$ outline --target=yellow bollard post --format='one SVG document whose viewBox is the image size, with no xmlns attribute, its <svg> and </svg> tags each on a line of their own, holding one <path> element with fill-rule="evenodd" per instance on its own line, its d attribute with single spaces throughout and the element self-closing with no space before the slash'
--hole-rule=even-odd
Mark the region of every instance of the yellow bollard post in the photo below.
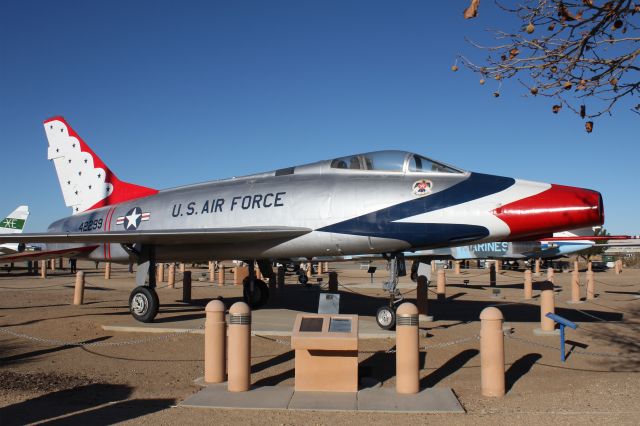
<svg viewBox="0 0 640 426">
<path fill-rule="evenodd" d="M 533 298 L 532 289 L 532 273 L 530 269 L 526 269 L 524 273 L 524 298 L 525 300 L 529 300 Z"/>
<path fill-rule="evenodd" d="M 47 262 L 46 260 L 42 260 L 40 261 L 41 277 L 42 279 L 46 279 L 47 277 Z"/>
<path fill-rule="evenodd" d="M 418 308 L 414 305 L 410 303 L 403 303 L 397 308 L 396 317 L 396 392 L 400 394 L 414 394 L 419 392 L 419 345 L 418 322 Z"/>
<path fill-rule="evenodd" d="M 205 350 L 204 381 L 207 383 L 220 383 L 225 381 L 226 369 L 225 370 L 226 340 L 226 332 L 225 307 L 223 302 L 219 300 L 212 300 L 207 305 L 205 309 L 206 314 L 205 327 Z"/>
<path fill-rule="evenodd" d="M 111 263 L 109 262 L 105 262 L 105 277 L 104 275 L 105 280 L 110 280 L 111 276 Z"/>
<path fill-rule="evenodd" d="M 84 296 L 85 279 L 83 270 L 76 273 L 76 278 L 74 292 L 74 298 L 73 305 L 82 305 Z"/>
<path fill-rule="evenodd" d="M 553 267 L 548 267 L 547 270 L 547 281 L 551 282 L 552 284 L 554 281 L 554 271 Z"/>
<path fill-rule="evenodd" d="M 446 298 L 446 279 L 445 270 L 443 269 L 438 269 L 437 272 L 437 287 L 436 285 L 437 299 L 439 301 L 444 301 Z"/>
<path fill-rule="evenodd" d="M 171 288 L 175 288 L 175 263 L 171 263 L 169 266 L 168 277 L 168 287 Z"/>
<path fill-rule="evenodd" d="M 251 326 L 251 312 L 249 306 L 243 302 L 236 302 L 230 307 L 229 314 L 228 349 L 227 357 L 228 361 L 228 386 L 227 388 L 229 392 L 241 392 L 248 391 L 250 387 L 250 373 L 251 365 L 250 361 L 251 353 L 251 342 L 250 338 Z"/>
<path fill-rule="evenodd" d="M 587 271 L 586 276 L 587 282 L 586 299 L 589 300 L 593 300 L 595 297 L 595 287 L 594 272 L 592 271 Z"/>
<path fill-rule="evenodd" d="M 571 303 L 579 303 L 580 301 L 580 296 L 579 277 L 579 273 L 577 269 L 574 269 L 574 271 L 572 271 L 571 286 Z"/>
<path fill-rule="evenodd" d="M 553 283 L 547 281 L 542 283 L 541 282 L 540 311 L 541 316 L 540 323 L 540 329 L 544 332 L 553 332 L 555 329 L 555 325 L 554 321 L 546 316 L 547 313 L 555 313 L 555 305 L 554 298 L 555 296 L 553 288 Z"/>
<path fill-rule="evenodd" d="M 486 307 L 480 314 L 481 325 L 480 336 L 481 374 L 481 391 L 483 396 L 492 397 L 502 397 L 505 393 L 504 336 L 503 329 L 503 316 L 500 310 L 495 307 Z"/>
</svg>

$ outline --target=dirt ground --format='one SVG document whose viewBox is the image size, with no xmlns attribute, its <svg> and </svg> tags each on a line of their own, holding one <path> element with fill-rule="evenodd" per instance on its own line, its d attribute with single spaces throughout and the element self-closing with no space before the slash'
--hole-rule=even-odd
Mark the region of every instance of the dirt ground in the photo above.
<svg viewBox="0 0 640 426">
<path fill-rule="evenodd" d="M 555 273 L 557 313 L 578 323 L 579 329 L 567 331 L 569 357 L 564 365 L 560 360 L 558 337 L 535 337 L 540 313 L 537 295 L 532 301 L 522 301 L 523 271 L 504 271 L 497 276 L 502 298 L 493 298 L 486 270 L 469 269 L 458 276 L 447 271 L 447 301 L 430 301 L 429 309 L 437 321 L 423 325 L 421 387 L 451 387 L 468 413 L 456 415 L 395 414 L 269 410 L 219 410 L 176 407 L 180 402 L 200 389 L 192 381 L 203 374 L 203 335 L 195 334 L 116 333 L 103 331 L 100 325 L 129 321 L 127 300 L 135 279 L 125 266 L 114 266 L 111 280 L 106 281 L 102 270 L 96 270 L 93 263 L 79 262 L 79 268 L 88 273 L 84 306 L 72 306 L 74 277 L 65 270 L 51 272 L 46 280 L 18 271 L 0 274 L 0 425 L 35 423 L 46 424 L 110 424 L 120 422 L 135 424 L 372 424 L 421 424 L 440 421 L 449 424 L 499 424 L 580 423 L 637 424 L 640 413 L 640 297 L 640 270 L 625 269 L 620 276 L 611 271 L 596 273 L 596 301 L 575 305 L 565 303 L 570 297 L 568 273 Z M 479 311 L 490 304 L 500 307 L 513 334 L 505 339 L 507 395 L 501 399 L 484 398 L 480 395 Z M 239 286 L 228 285 L 222 288 L 200 280 L 207 270 L 194 268 L 193 302 L 188 305 L 181 302 L 180 281 L 174 289 L 161 287 L 158 291 L 162 307 L 157 320 L 170 323 L 173 318 L 202 318 L 205 302 L 221 294 L 228 306 L 242 295 Z M 287 338 L 264 337 L 252 337 L 252 384 L 257 385 L 294 384 L 293 355 Z M 342 312 L 372 316 L 385 299 L 380 287 L 369 285 L 369 276 L 355 264 L 332 265 L 339 274 Z M 361 340 L 361 374 L 381 381 L 384 386 L 394 386 L 395 362 L 392 339 Z M 318 289 L 302 289 L 290 275 L 285 291 L 275 296 L 268 306 L 299 308 L 313 311 L 317 308 Z M 405 277 L 401 287 L 408 300 L 415 296 L 415 286 Z M 384 267 L 374 276 L 377 285 L 384 279 Z M 583 297 L 585 276 L 581 275 Z M 67 345 L 83 341 L 83 346 Z"/>
</svg>

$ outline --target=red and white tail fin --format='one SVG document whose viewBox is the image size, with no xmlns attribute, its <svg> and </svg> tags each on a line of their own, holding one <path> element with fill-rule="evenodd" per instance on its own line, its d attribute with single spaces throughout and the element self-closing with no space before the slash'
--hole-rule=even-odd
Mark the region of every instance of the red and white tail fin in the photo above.
<svg viewBox="0 0 640 426">
<path fill-rule="evenodd" d="M 58 177 L 66 205 L 73 209 L 73 214 L 108 205 L 156 194 L 157 190 L 121 181 L 113 173 L 80 137 L 62 117 L 54 117 L 43 122 L 49 146 L 48 151 L 48 159 L 53 161 Z"/>
</svg>

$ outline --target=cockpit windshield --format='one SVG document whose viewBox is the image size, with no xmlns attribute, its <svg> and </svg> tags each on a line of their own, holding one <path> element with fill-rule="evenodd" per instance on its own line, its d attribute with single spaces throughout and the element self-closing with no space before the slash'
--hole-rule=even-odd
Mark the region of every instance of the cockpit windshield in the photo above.
<svg viewBox="0 0 640 426">
<path fill-rule="evenodd" d="M 331 161 L 330 168 L 352 170 L 366 170 L 390 172 L 405 172 L 403 171 L 430 173 L 428 172 L 445 173 L 461 173 L 461 171 L 421 156 L 401 151 L 379 151 L 370 153 L 360 154 L 338 158 Z M 404 164 L 407 163 L 406 169 Z"/>
</svg>

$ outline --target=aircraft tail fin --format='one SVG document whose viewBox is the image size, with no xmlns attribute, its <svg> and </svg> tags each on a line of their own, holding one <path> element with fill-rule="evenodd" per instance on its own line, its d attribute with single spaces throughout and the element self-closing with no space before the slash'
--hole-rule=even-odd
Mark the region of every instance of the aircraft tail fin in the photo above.
<svg viewBox="0 0 640 426">
<path fill-rule="evenodd" d="M 23 205 L 17 208 L 5 218 L 0 222 L 0 234 L 5 234 L 22 233 L 28 217 L 29 213 L 28 206 Z"/>
<path fill-rule="evenodd" d="M 148 196 L 159 192 L 155 189 L 129 183 L 119 180 L 116 176 L 71 127 L 63 117 L 53 117 L 44 122 L 45 131 L 48 141 L 48 159 L 53 161 L 57 174 L 66 205 L 72 208 L 74 214 L 108 205 Z"/>
</svg>

